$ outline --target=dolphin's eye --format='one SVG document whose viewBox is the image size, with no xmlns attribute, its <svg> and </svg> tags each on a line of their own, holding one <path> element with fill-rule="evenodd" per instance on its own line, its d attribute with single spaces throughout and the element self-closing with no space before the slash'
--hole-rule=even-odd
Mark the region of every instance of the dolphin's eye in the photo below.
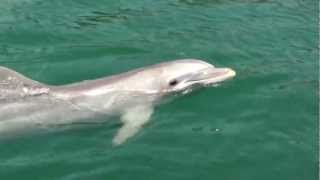
<svg viewBox="0 0 320 180">
<path fill-rule="evenodd" d="M 174 86 L 178 84 L 178 82 L 175 78 L 173 81 L 172 79 L 169 83 L 170 86 Z"/>
</svg>

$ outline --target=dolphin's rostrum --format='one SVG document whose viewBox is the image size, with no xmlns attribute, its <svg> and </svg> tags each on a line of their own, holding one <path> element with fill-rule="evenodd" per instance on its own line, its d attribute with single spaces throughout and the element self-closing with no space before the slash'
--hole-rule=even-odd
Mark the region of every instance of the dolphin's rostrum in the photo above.
<svg viewBox="0 0 320 180">
<path fill-rule="evenodd" d="M 218 68 L 202 60 L 187 59 L 166 62 L 103 78 L 65 85 L 56 86 L 45 85 L 27 78 L 20 74 L 4 67 L 0 67 L 0 135 L 15 132 L 20 132 L 38 127 L 38 125 L 44 126 L 64 124 L 84 121 L 92 119 L 105 119 L 112 116 L 119 116 L 123 124 L 113 139 L 113 144 L 118 145 L 124 142 L 130 137 L 137 133 L 150 118 L 152 114 L 154 106 L 162 99 L 167 96 L 173 94 L 190 92 L 193 88 L 206 86 L 218 83 L 231 78 L 235 76 L 235 71 L 229 68 Z"/>
</svg>

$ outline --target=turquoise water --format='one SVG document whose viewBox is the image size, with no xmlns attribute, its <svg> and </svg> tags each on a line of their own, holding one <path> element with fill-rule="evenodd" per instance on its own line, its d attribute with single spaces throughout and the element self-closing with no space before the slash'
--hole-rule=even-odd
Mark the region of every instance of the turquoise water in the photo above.
<svg viewBox="0 0 320 180">
<path fill-rule="evenodd" d="M 311 0 L 175 0 L 162 1 L 148 0 L 143 1 L 115 0 L 86 1 L 82 0 L 47 1 L 41 0 L 0 0 L 0 65 L 10 67 L 34 79 L 45 83 L 57 85 L 101 77 L 168 60 L 187 58 L 203 59 L 217 66 L 225 66 L 237 70 L 236 78 L 217 87 L 204 89 L 183 97 L 157 108 L 149 124 L 136 136 L 120 147 L 112 147 L 111 140 L 119 125 L 107 123 L 97 126 L 35 136 L 27 136 L 0 142 L 0 179 L 6 180 L 17 179 L 61 179 L 65 180 L 84 179 L 144 179 L 161 180 L 165 179 L 240 180 L 318 180 L 318 139 L 318 65 L 317 32 L 318 2 Z"/>
</svg>

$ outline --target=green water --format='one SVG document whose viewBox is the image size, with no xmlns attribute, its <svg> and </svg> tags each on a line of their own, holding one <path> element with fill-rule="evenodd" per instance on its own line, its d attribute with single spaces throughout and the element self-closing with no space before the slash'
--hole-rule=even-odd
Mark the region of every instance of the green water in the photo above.
<svg viewBox="0 0 320 180">
<path fill-rule="evenodd" d="M 225 66 L 237 70 L 236 78 L 215 88 L 209 88 L 198 91 L 157 108 L 149 124 L 136 136 L 120 147 L 114 148 L 111 144 L 112 138 L 120 124 L 110 124 L 36 136 L 25 136 L 8 141 L 0 142 L 0 180 L 20 179 L 27 180 L 61 179 L 66 180 L 91 179 L 185 180 L 318 180 L 318 94 L 318 51 L 317 47 L 318 35 L 317 23 L 318 2 L 314 0 L 177 0 L 159 1 L 101 0 L 97 1 L 77 0 L 51 1 L 39 0 L 0 0 L 0 65 L 12 68 L 36 80 L 50 84 L 62 84 L 105 76 L 164 61 L 183 58 L 194 58 L 203 59 L 217 66 Z"/>
</svg>

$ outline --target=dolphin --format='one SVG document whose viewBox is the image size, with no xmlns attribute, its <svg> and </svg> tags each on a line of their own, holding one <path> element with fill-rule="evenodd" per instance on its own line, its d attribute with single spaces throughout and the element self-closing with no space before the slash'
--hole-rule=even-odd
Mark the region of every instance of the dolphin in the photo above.
<svg viewBox="0 0 320 180">
<path fill-rule="evenodd" d="M 217 84 L 228 79 L 230 79 L 236 75 L 235 71 L 229 68 L 219 68 L 202 60 L 192 59 L 184 59 L 165 62 L 114 75 L 93 80 L 89 80 L 63 85 L 54 86 L 41 83 L 28 78 L 10 69 L 4 67 L 0 67 L 0 135 L 15 132 L 23 132 L 29 129 L 82 122 L 86 122 L 95 119 L 105 120 L 115 116 L 120 117 L 122 124 L 112 141 L 113 145 L 117 145 L 121 144 L 134 135 L 149 121 L 155 106 L 160 103 L 162 99 L 174 94 L 185 94 L 190 92 L 194 89 Z"/>
</svg>

